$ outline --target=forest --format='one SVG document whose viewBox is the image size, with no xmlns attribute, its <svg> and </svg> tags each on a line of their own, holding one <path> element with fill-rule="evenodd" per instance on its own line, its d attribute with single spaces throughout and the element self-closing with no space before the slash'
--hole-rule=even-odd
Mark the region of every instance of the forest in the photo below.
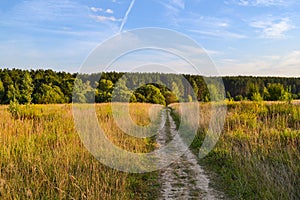
<svg viewBox="0 0 300 200">
<path fill-rule="evenodd" d="M 195 75 L 187 75 L 151 73 L 132 73 L 106 72 L 99 74 L 82 74 L 63 72 L 56 72 L 52 70 L 40 70 L 0 69 L 0 104 L 8 104 L 13 101 L 23 104 L 55 104 L 77 102 L 94 102 L 98 103 L 109 102 L 113 99 L 120 102 L 129 100 L 133 102 L 155 103 L 165 105 L 180 101 L 191 101 L 193 98 L 190 91 L 192 89 L 196 99 L 202 102 L 207 102 L 213 99 L 211 95 L 217 95 L 221 99 L 225 97 L 229 100 L 234 101 L 248 100 L 257 101 L 275 101 L 279 100 L 290 101 L 293 99 L 300 99 L 300 78 L 266 77 L 239 76 L 235 77 L 221 77 L 225 87 L 226 95 L 212 94 L 212 90 L 217 92 L 215 84 L 210 84 L 211 80 L 218 79 L 218 77 L 207 77 Z M 130 89 L 135 85 L 141 85 L 133 91 Z M 76 87 L 74 89 L 74 83 L 77 77 Z M 186 87 L 186 81 L 192 87 Z M 113 95 L 114 90 L 115 98 Z"/>
</svg>

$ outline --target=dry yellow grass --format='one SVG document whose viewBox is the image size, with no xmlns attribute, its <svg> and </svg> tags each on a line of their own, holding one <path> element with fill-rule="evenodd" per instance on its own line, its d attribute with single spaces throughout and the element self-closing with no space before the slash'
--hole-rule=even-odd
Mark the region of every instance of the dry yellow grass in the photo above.
<svg viewBox="0 0 300 200">
<path fill-rule="evenodd" d="M 220 178 L 218 180 L 222 188 L 225 189 L 229 196 L 234 199 L 300 199 L 300 183 L 299 179 L 300 173 L 300 106 L 281 102 L 262 102 L 258 103 L 252 102 L 229 102 L 227 105 L 228 110 L 223 131 L 216 146 L 202 162 L 209 168 L 217 172 Z M 203 140 L 207 133 L 211 117 L 210 104 L 200 104 L 200 128 L 197 136 L 192 145 L 193 148 L 198 150 L 201 146 Z M 178 105 L 174 105 L 174 108 L 178 109 Z"/>
<path fill-rule="evenodd" d="M 14 118 L 8 111 L 6 106 L 0 106 L 0 198 L 3 199 L 140 199 L 146 197 L 149 193 L 148 185 L 154 184 L 152 179 L 156 173 L 139 175 L 133 175 L 108 168 L 95 159 L 84 147 L 75 129 L 72 114 L 71 105 L 53 105 L 49 106 L 33 105 L 31 106 L 21 106 L 22 117 L 18 118 Z M 121 147 L 129 150 L 141 152 L 146 152 L 153 148 L 151 141 L 141 139 L 137 140 L 132 138 L 124 140 L 127 136 L 115 127 L 109 106 L 105 104 L 96 106 L 99 121 L 102 125 L 108 127 L 106 133 L 112 141 Z M 147 109 L 152 105 L 144 104 L 132 104 L 130 108 L 132 117 L 136 121 L 141 124 L 145 124 L 149 123 L 149 117 L 145 114 Z"/>
</svg>

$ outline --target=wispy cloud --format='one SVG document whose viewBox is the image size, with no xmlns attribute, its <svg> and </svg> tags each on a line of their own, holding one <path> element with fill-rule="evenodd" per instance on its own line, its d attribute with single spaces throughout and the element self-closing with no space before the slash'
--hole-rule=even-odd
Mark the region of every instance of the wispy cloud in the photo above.
<svg viewBox="0 0 300 200">
<path fill-rule="evenodd" d="M 230 0 L 225 2 L 230 3 L 236 4 L 242 6 L 286 6 L 291 4 L 295 0 Z"/>
<path fill-rule="evenodd" d="M 89 11 L 88 7 L 70 0 L 63 0 L 59 1 L 51 0 L 45 1 L 35 0 L 30 1 L 22 1 L 22 3 L 17 4 L 11 12 L 9 13 L 14 15 L 10 18 L 16 21 L 36 22 L 41 21 L 55 21 L 53 22 L 62 21 L 66 21 L 72 19 L 76 17 L 85 15 L 87 18 L 87 14 Z"/>
<path fill-rule="evenodd" d="M 276 55 L 270 56 L 263 56 L 247 61 L 243 61 L 236 59 L 226 59 L 220 60 L 216 62 L 218 68 L 222 75 L 244 75 L 267 76 L 283 76 L 296 77 L 300 77 L 300 72 L 299 68 L 300 64 L 300 50 L 296 51 L 293 51 L 281 56 Z"/>
<path fill-rule="evenodd" d="M 231 38 L 240 39 L 247 37 L 243 34 L 239 33 L 239 30 L 234 30 L 231 19 L 225 18 L 221 18 L 212 16 L 204 15 L 192 11 L 188 11 L 185 7 L 185 2 L 182 0 L 169 0 L 168 3 L 165 1 L 157 0 L 157 2 L 164 6 L 166 11 L 166 15 L 170 23 L 175 27 L 186 30 L 194 34 L 194 33 L 211 37 Z"/>
<path fill-rule="evenodd" d="M 91 6 L 90 10 L 96 13 L 99 12 L 103 12 L 108 14 L 112 14 L 115 12 L 113 10 L 108 8 L 107 10 L 106 8 L 106 10 L 102 8 L 92 7 Z"/>
<path fill-rule="evenodd" d="M 113 16 L 109 16 L 97 15 L 91 15 L 92 18 L 96 19 L 96 21 L 101 22 L 118 22 L 122 21 L 122 19 L 118 19 Z"/>
<path fill-rule="evenodd" d="M 125 24 L 126 24 L 128 17 L 135 3 L 135 0 L 132 0 L 127 11 L 126 12 L 124 17 L 122 21 L 122 23 L 120 27 L 119 32 L 122 32 L 123 29 Z"/>
<path fill-rule="evenodd" d="M 229 38 L 240 39 L 247 38 L 247 36 L 245 35 L 232 32 L 231 32 L 224 30 L 213 30 L 209 31 L 195 30 L 190 30 L 191 32 L 198 33 L 198 34 L 210 36 L 224 38 Z"/>
<path fill-rule="evenodd" d="M 262 20 L 254 21 L 250 23 L 250 26 L 255 28 L 258 29 L 261 35 L 261 37 L 266 38 L 275 39 L 282 38 L 286 38 L 285 33 L 290 30 L 294 28 L 293 24 L 292 26 L 289 19 L 289 18 L 274 19 L 270 18 L 272 19 L 266 19 Z"/>
<path fill-rule="evenodd" d="M 110 36 L 114 33 L 116 22 L 112 23 L 111 21 L 119 21 L 114 17 L 107 19 L 96 16 L 96 20 L 91 20 L 90 15 L 96 14 L 93 12 L 101 9 L 94 7 L 92 10 L 89 6 L 70 0 L 62 0 L 58 1 L 54 0 L 31 0 L 29 1 L 21 1 L 18 3 L 7 12 L 0 13 L 0 23 L 2 34 L 0 38 L 0 48 L 1 66 L 14 67 L 20 66 L 25 67 L 55 67 L 60 70 L 60 66 L 73 67 L 80 66 L 80 64 L 92 49 L 104 39 Z M 95 21 L 107 20 L 111 23 L 101 23 Z M 56 46 L 60 46 L 59 50 Z"/>
<path fill-rule="evenodd" d="M 185 4 L 184 0 L 169 0 L 169 4 L 178 8 L 183 9 L 185 8 Z"/>
<path fill-rule="evenodd" d="M 122 21 L 118 17 L 111 15 L 113 14 L 113 10 L 109 8 L 105 9 L 97 7 L 89 7 L 83 4 L 78 3 L 70 0 L 60 0 L 62 1 L 50 0 L 45 1 L 37 0 L 33 0 L 29 1 L 23 1 L 15 6 L 12 10 L 5 15 L 0 15 L 0 23 L 2 26 L 13 27 L 13 28 L 18 27 L 19 31 L 17 32 L 20 33 L 24 30 L 31 31 L 42 31 L 42 28 L 50 32 L 44 36 L 54 32 L 56 33 L 63 29 L 61 27 L 70 28 L 71 26 L 71 30 L 62 30 L 66 32 L 70 32 L 73 36 L 73 33 L 82 33 L 82 30 L 89 30 L 85 32 L 92 32 L 108 26 L 115 31 L 116 22 Z M 105 22 L 102 26 L 95 22 Z M 95 21 L 91 22 L 91 18 L 95 19 Z"/>
<path fill-rule="evenodd" d="M 231 24 L 233 23 L 228 19 L 220 18 L 208 16 L 203 16 L 196 13 L 190 13 L 180 18 L 176 16 L 175 16 L 171 19 L 173 20 L 175 25 L 179 27 L 186 28 L 189 32 L 198 34 L 212 37 L 231 38 L 239 39 L 246 38 L 247 36 L 243 34 L 242 34 L 240 30 L 235 30 L 233 26 Z"/>
<path fill-rule="evenodd" d="M 189 25 L 192 27 L 203 27 L 216 29 L 223 28 L 229 28 L 230 26 L 230 21 L 227 19 L 209 16 L 204 16 L 197 13 L 193 13 L 191 12 L 180 18 L 177 18 L 176 20 L 177 22 L 182 24 L 183 25 Z"/>
<path fill-rule="evenodd" d="M 185 2 L 182 0 L 167 0 L 169 1 L 161 0 L 156 0 L 156 2 L 160 4 L 165 8 L 166 12 L 166 14 L 168 17 L 177 18 L 177 16 L 181 11 L 185 9 Z"/>
</svg>

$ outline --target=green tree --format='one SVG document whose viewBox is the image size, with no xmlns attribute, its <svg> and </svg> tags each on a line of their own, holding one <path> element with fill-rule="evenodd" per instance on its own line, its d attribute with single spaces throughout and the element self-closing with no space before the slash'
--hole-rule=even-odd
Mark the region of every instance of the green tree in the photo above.
<svg viewBox="0 0 300 200">
<path fill-rule="evenodd" d="M 66 102 L 70 103 L 72 99 L 73 91 L 74 82 L 75 78 L 69 77 L 65 77 L 67 78 L 64 78 L 60 86 L 61 90 L 64 94 L 65 98 L 65 102 Z M 64 75 L 67 76 L 68 76 L 68 74 Z"/>
<path fill-rule="evenodd" d="M 0 103 L 3 103 L 5 95 L 5 89 L 2 81 L 1 80 L 0 78 Z"/>
<path fill-rule="evenodd" d="M 120 78 L 116 84 L 113 91 L 112 97 L 113 101 L 120 102 L 130 102 L 130 99 L 132 95 L 132 92 L 128 89 L 126 85 L 126 81 L 125 78 Z"/>
<path fill-rule="evenodd" d="M 14 84 L 11 84 L 8 86 L 7 97 L 8 102 L 12 101 L 16 102 L 14 101 L 18 101 L 20 94 L 18 88 L 15 87 Z"/>
<path fill-rule="evenodd" d="M 134 93 L 133 92 L 130 98 L 130 102 L 132 103 L 134 103 L 138 102 L 136 97 Z"/>
<path fill-rule="evenodd" d="M 257 93 L 253 93 L 251 99 L 252 101 L 256 101 L 259 102 L 263 101 L 263 98 L 259 92 L 255 92 Z"/>
<path fill-rule="evenodd" d="M 181 98 L 181 94 L 177 85 L 175 82 L 172 82 L 172 86 L 171 90 L 173 94 L 174 94 L 177 99 L 176 101 L 179 101 Z"/>
<path fill-rule="evenodd" d="M 136 98 L 137 96 L 137 101 L 140 97 L 144 97 L 144 101 L 143 102 L 166 105 L 166 101 L 164 96 L 162 94 L 160 90 L 156 87 L 150 84 L 145 86 L 144 86 L 137 89 L 135 93 Z"/>
<path fill-rule="evenodd" d="M 40 88 L 38 93 L 35 94 L 35 98 L 38 104 L 54 104 L 65 103 L 65 101 L 64 94 L 63 94 L 58 86 L 51 86 L 46 84 L 42 84 Z"/>
<path fill-rule="evenodd" d="M 15 91 L 13 80 L 11 78 L 8 72 L 8 70 L 4 70 L 1 75 L 1 79 L 3 83 L 5 93 L 3 97 L 3 101 L 1 103 L 7 104 L 10 103 L 11 100 L 13 100 L 13 98 Z"/>
<path fill-rule="evenodd" d="M 286 90 L 285 90 L 283 94 L 280 98 L 280 100 L 284 101 L 288 101 L 286 102 L 291 103 L 293 99 L 293 94 L 291 92 L 291 87 L 290 87 Z"/>
<path fill-rule="evenodd" d="M 267 100 L 273 101 L 277 101 L 281 99 L 284 95 L 285 94 L 285 90 L 282 84 L 276 83 L 271 83 L 273 84 L 268 84 L 267 89 L 269 95 Z"/>
<path fill-rule="evenodd" d="M 268 89 L 269 88 L 264 87 L 263 92 L 263 99 L 265 100 L 269 100 L 270 99 L 270 95 Z"/>
<path fill-rule="evenodd" d="M 134 94 L 136 98 L 137 103 L 138 102 L 141 102 L 142 103 L 147 101 L 145 96 L 137 91 L 134 93 Z"/>
<path fill-rule="evenodd" d="M 84 90 L 83 92 L 86 99 L 86 102 L 89 103 L 95 103 L 95 91 L 91 85 L 89 80 L 88 80 L 84 83 L 83 88 L 84 86 Z"/>
<path fill-rule="evenodd" d="M 101 79 L 99 83 L 98 87 L 96 91 L 96 102 L 111 102 L 112 96 L 113 86 L 114 86 L 111 80 Z"/>
<path fill-rule="evenodd" d="M 224 99 L 224 95 L 222 95 L 220 91 L 216 85 L 214 84 L 208 84 L 207 86 L 209 93 L 208 95 L 207 93 L 206 100 L 207 101 L 218 101 Z"/>
<path fill-rule="evenodd" d="M 247 97 L 249 100 L 256 101 L 260 101 L 262 98 L 260 94 L 258 85 L 253 83 L 249 83 L 251 84 L 248 84 L 247 89 Z"/>
<path fill-rule="evenodd" d="M 196 97 L 196 100 L 198 95 L 199 89 L 195 81 L 193 79 L 192 83 L 192 87 L 194 92 L 194 96 Z M 189 94 L 188 96 L 190 96 L 188 99 L 188 101 L 190 101 L 190 97 L 193 97 Z"/>
<path fill-rule="evenodd" d="M 73 94 L 72 99 L 74 103 L 95 103 L 95 90 L 91 85 L 89 80 L 87 80 L 83 83 L 82 77 L 77 77 L 77 78 L 74 83 Z"/>
<path fill-rule="evenodd" d="M 19 103 L 24 104 L 30 104 L 32 100 L 32 95 L 34 88 L 33 81 L 29 72 L 25 72 L 23 77 L 21 86 L 20 87 L 20 98 Z"/>
<path fill-rule="evenodd" d="M 169 104 L 178 102 L 178 98 L 177 97 L 173 92 L 167 91 L 164 96 L 165 97 L 165 101 L 168 106 Z M 192 98 L 191 95 L 190 98 Z"/>
<path fill-rule="evenodd" d="M 82 79 L 78 78 L 77 78 L 74 83 L 73 94 L 72 98 L 72 102 L 77 103 L 86 103 L 87 101 L 85 94 L 85 86 L 82 81 Z"/>
</svg>

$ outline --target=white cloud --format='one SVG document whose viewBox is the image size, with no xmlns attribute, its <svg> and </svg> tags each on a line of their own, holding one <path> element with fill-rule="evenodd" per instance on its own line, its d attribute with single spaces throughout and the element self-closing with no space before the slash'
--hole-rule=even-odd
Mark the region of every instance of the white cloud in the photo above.
<svg viewBox="0 0 300 200">
<path fill-rule="evenodd" d="M 224 27 L 228 27 L 229 25 L 229 24 L 225 22 L 221 22 L 217 24 L 217 26 Z"/>
<path fill-rule="evenodd" d="M 300 68 L 299 70 L 300 62 L 300 50 L 296 51 L 293 51 L 285 55 L 281 56 L 275 55 L 267 56 L 263 56 L 251 61 L 244 61 L 233 59 L 226 59 L 220 60 L 216 62 L 218 68 L 222 75 L 244 75 L 267 76 L 283 76 L 296 77 L 300 77 Z"/>
<path fill-rule="evenodd" d="M 90 10 L 96 13 L 97 12 L 104 12 L 109 14 L 113 14 L 115 12 L 111 9 L 108 9 L 104 10 L 103 8 L 91 7 Z"/>
<path fill-rule="evenodd" d="M 229 2 L 242 6 L 286 6 L 294 2 L 292 1 L 294 0 L 232 0 Z"/>
<path fill-rule="evenodd" d="M 262 37 L 267 38 L 274 38 L 272 39 L 279 38 L 284 38 L 286 32 L 294 28 L 294 26 L 290 24 L 290 22 L 289 18 L 283 18 L 281 19 L 266 19 L 262 20 L 254 21 L 250 23 L 250 26 L 260 30 L 261 31 L 259 31 Z"/>
<path fill-rule="evenodd" d="M 113 14 L 115 12 L 111 9 L 107 9 L 105 12 L 109 14 Z"/>
<path fill-rule="evenodd" d="M 104 10 L 101 8 L 91 7 L 90 9 L 94 12 L 100 12 Z"/>
<path fill-rule="evenodd" d="M 118 22 L 122 21 L 122 19 L 118 19 L 113 16 L 109 16 L 97 15 L 92 15 L 91 17 L 95 19 L 97 20 L 95 21 L 102 22 Z"/>
<path fill-rule="evenodd" d="M 278 67 L 282 66 L 282 70 L 286 70 L 291 69 L 297 70 L 298 77 L 300 74 L 300 68 L 299 70 L 300 62 L 300 51 L 294 51 L 289 54 L 280 58 L 279 57 Z"/>
<path fill-rule="evenodd" d="M 236 3 L 239 5 L 244 6 L 248 6 L 250 4 L 249 1 L 245 0 L 240 0 Z"/>
</svg>

